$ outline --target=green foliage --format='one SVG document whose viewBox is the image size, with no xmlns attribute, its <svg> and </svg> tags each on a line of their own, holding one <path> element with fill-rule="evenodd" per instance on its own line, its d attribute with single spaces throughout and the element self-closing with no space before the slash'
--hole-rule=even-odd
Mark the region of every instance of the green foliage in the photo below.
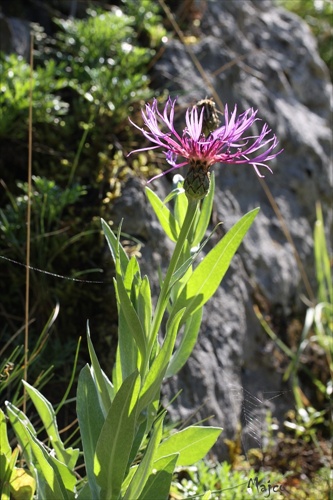
<svg viewBox="0 0 333 500">
<path fill-rule="evenodd" d="M 147 0 L 141 0 L 139 4 L 136 0 L 126 0 L 122 2 L 126 13 L 130 16 L 132 16 L 136 19 L 138 38 L 140 39 L 143 37 L 148 38 L 149 47 L 158 48 L 166 35 L 166 31 L 163 26 L 163 20 L 158 3 Z"/>
<path fill-rule="evenodd" d="M 105 115 L 111 118 L 109 126 L 119 126 L 121 122 L 127 118 L 129 106 L 134 102 L 147 98 L 148 94 L 148 81 L 145 68 L 152 56 L 151 51 L 138 45 L 136 32 L 133 26 L 136 18 L 126 15 L 122 10 L 118 9 L 109 12 L 91 9 L 87 11 L 88 17 L 81 20 L 74 19 L 56 20 L 57 26 L 62 29 L 57 33 L 56 44 L 57 55 L 66 66 L 71 88 L 77 92 L 73 104 L 77 117 L 81 115 L 81 119 L 85 121 L 92 113 L 96 127 L 97 115 Z"/>
<path fill-rule="evenodd" d="M 310 304 L 305 314 L 303 327 L 296 347 L 292 349 L 277 337 L 263 317 L 258 312 L 258 316 L 265 331 L 290 360 L 284 374 L 284 381 L 290 380 L 295 398 L 296 408 L 287 412 L 284 424 L 286 431 L 284 435 L 278 435 L 268 448 L 268 452 L 271 456 L 276 468 L 280 462 L 284 468 L 286 461 L 294 474 L 305 473 L 306 458 L 310 452 L 313 457 L 308 473 L 314 476 L 313 471 L 317 471 L 322 464 L 329 463 L 330 459 L 324 443 L 325 438 L 332 435 L 332 421 L 331 417 L 332 403 L 333 352 L 332 348 L 333 324 L 333 313 L 331 265 L 331 260 L 326 239 L 324 221 L 320 204 L 318 203 L 316 209 L 316 219 L 314 231 L 314 256 L 317 281 L 317 300 Z M 317 487 L 319 491 L 327 492 L 327 483 L 323 483 Z M 305 492 L 298 498 L 317 498 L 314 492 L 307 496 Z M 292 459 L 292 468 L 288 463 Z M 314 358 L 320 369 L 313 362 Z M 307 382 L 304 386 L 304 377 Z"/>
<path fill-rule="evenodd" d="M 320 55 L 327 65 L 330 71 L 331 79 L 333 78 L 333 46 L 332 42 L 333 28 L 333 5 L 331 0 L 277 0 L 278 4 L 302 17 L 307 22 L 317 39 L 319 51 Z"/>
<path fill-rule="evenodd" d="M 63 241 L 59 234 L 64 210 L 75 204 L 86 192 L 84 187 L 77 185 L 63 189 L 57 185 L 55 181 L 33 175 L 32 180 L 32 190 L 31 201 L 32 219 L 31 226 L 32 232 L 39 243 L 41 239 L 45 239 L 44 243 L 38 246 L 38 252 L 46 252 L 46 258 L 40 258 L 39 263 L 44 267 L 47 260 L 54 258 L 52 250 L 50 253 L 50 245 L 53 243 L 59 247 Z M 11 203 L 6 205 L 5 208 L 0 210 L 0 235 L 3 246 L 6 242 L 11 248 L 12 256 L 16 255 L 21 257 L 25 255 L 24 248 L 26 236 L 25 220 L 27 211 L 28 197 L 28 184 L 19 181 L 17 184 L 18 190 L 22 193 L 15 197 L 9 192 L 7 193 Z M 58 253 L 61 251 L 58 247 L 54 252 Z M 50 233 L 57 236 L 56 238 L 50 237 Z M 32 244 L 37 241 L 33 239 Z"/>
<path fill-rule="evenodd" d="M 292 411 L 288 413 L 288 419 L 284 421 L 284 426 L 288 429 L 292 431 L 296 438 L 301 438 L 305 443 L 316 439 L 317 428 L 325 421 L 325 411 L 317 411 L 311 407 L 305 408 L 301 407 L 295 412 Z"/>
<path fill-rule="evenodd" d="M 257 500 L 267 497 L 268 490 L 264 493 L 252 486 L 250 493 L 248 490 L 249 480 L 257 478 L 260 485 L 275 485 L 276 489 L 280 487 L 284 479 L 281 474 L 274 472 L 257 472 L 252 469 L 233 470 L 231 465 L 227 462 L 217 463 L 205 460 L 201 460 L 191 467 L 183 468 L 178 468 L 171 486 L 171 493 L 177 498 L 199 500 L 205 494 L 210 494 L 206 497 L 216 500 L 243 500 L 250 498 Z M 272 494 L 276 500 L 283 500 L 283 493 L 277 491 Z"/>
<path fill-rule="evenodd" d="M 68 265 L 68 259 L 66 251 L 80 239 L 90 233 L 73 234 L 70 224 L 72 217 L 72 207 L 85 193 L 85 188 L 78 186 L 63 189 L 53 181 L 47 179 L 34 176 L 30 201 L 31 205 L 31 266 L 50 272 L 57 272 L 54 263 L 62 262 L 62 269 L 65 270 L 66 260 Z M 28 188 L 26 183 L 17 182 L 20 193 L 15 197 L 8 191 L 10 203 L 0 210 L 0 242 L 2 255 L 21 263 L 25 262 L 26 242 L 26 218 L 28 199 Z M 54 305 L 57 294 L 59 299 L 62 295 L 61 288 L 52 291 L 44 284 L 47 279 L 47 275 L 35 272 L 31 273 L 32 291 L 31 297 L 40 318 L 36 329 L 41 329 Z M 10 265 L 10 272 L 12 280 L 12 286 L 2 280 L 0 289 L 6 288 L 8 294 L 4 294 L 3 310 L 13 314 L 14 310 L 18 315 L 20 304 L 16 301 L 15 306 L 12 302 L 11 286 L 15 287 L 16 295 L 19 290 L 24 290 L 25 274 L 20 266 Z M 40 289 L 44 289 L 44 294 L 40 295 Z"/>
<path fill-rule="evenodd" d="M 22 179 L 23 171 L 22 158 L 26 159 L 26 145 L 30 98 L 32 99 L 33 117 L 34 173 L 43 177 L 51 177 L 61 184 L 71 184 L 74 179 L 82 184 L 82 178 L 94 189 L 98 186 L 99 194 L 110 190 L 107 186 L 115 172 L 113 157 L 117 156 L 117 162 L 129 135 L 127 116 L 130 110 L 140 101 L 150 96 L 148 73 L 148 66 L 165 33 L 163 28 L 158 6 L 150 0 L 146 0 L 138 7 L 136 2 L 125 2 L 123 6 L 105 10 L 91 7 L 82 19 L 55 17 L 53 21 L 54 34 L 52 38 L 46 35 L 42 27 L 33 25 L 35 38 L 34 70 L 30 71 L 29 63 L 14 55 L 0 55 L 0 68 L 2 77 L 0 89 L 0 107 L 2 114 L 0 128 L 0 144 L 2 148 L 2 170 L 5 181 L 11 190 L 18 177 Z M 13 158 L 11 153 L 14 144 L 18 155 Z M 10 162 L 12 169 L 4 168 Z M 117 134 L 123 135 L 119 142 Z M 127 165 L 122 153 L 122 162 Z M 12 176 L 13 169 L 16 175 Z"/>
<path fill-rule="evenodd" d="M 38 128 L 42 124 L 56 125 L 62 123 L 62 118 L 68 111 L 69 105 L 60 98 L 59 93 L 62 88 L 68 83 L 65 75 L 61 76 L 57 74 L 57 68 L 54 60 L 47 61 L 44 68 L 40 67 L 31 72 L 29 64 L 20 57 L 14 54 L 9 55 L 5 55 L 0 52 L 0 71 L 1 75 L 0 96 L 0 109 L 2 110 L 0 124 L 0 140 L 7 139 L 27 139 L 28 112 L 30 103 L 30 87 L 31 87 L 33 102 L 33 114 L 34 126 Z"/>
<path fill-rule="evenodd" d="M 22 449 L 28 466 L 36 481 L 38 490 L 38 495 L 51 500 L 70 499 L 74 499 L 74 495 L 76 480 L 72 464 L 62 462 L 55 449 L 50 449 L 41 441 L 37 437 L 37 433 L 31 422 L 27 418 L 20 410 L 10 403 L 7 403 L 7 414 L 16 436 Z M 37 400 L 37 411 L 41 414 L 44 404 L 43 397 L 35 389 Z M 52 442 L 53 437 L 58 441 L 59 433 L 53 434 L 54 426 L 52 430 L 46 429 Z M 71 456 L 74 452 L 77 459 L 77 450 L 65 450 L 63 443 L 61 443 L 63 450 L 68 451 Z"/>
<path fill-rule="evenodd" d="M 218 243 L 214 256 L 219 262 L 221 254 L 225 256 L 225 264 L 220 272 L 214 271 L 214 281 L 209 278 L 204 282 L 205 292 L 199 306 L 194 311 L 191 300 L 184 300 L 183 293 L 189 282 L 193 293 L 201 289 L 201 283 L 191 283 L 195 261 L 202 246 L 193 251 L 192 246 L 198 239 L 198 234 L 203 236 L 210 220 L 207 210 L 211 211 L 213 203 L 186 202 L 182 186 L 179 182 L 169 199 L 180 198 L 172 215 L 180 228 L 172 258 L 161 287 L 155 310 L 153 310 L 148 277 L 141 277 L 140 267 L 135 257 L 129 259 L 117 236 L 103 220 L 102 225 L 114 262 L 116 273 L 115 284 L 119 317 L 117 355 L 111 381 L 102 370 L 88 331 L 87 339 L 91 365 L 87 364 L 80 372 L 77 390 L 77 415 L 81 438 L 86 477 L 77 482 L 74 471 L 80 452 L 72 447 L 67 447 L 61 438 L 53 405 L 34 387 L 24 382 L 27 393 L 37 411 L 42 427 L 38 431 L 24 413 L 12 403 L 6 403 L 8 417 L 22 450 L 27 467 L 35 480 L 38 496 L 52 500 L 80 498 L 132 500 L 167 499 L 175 466 L 189 466 L 204 457 L 219 438 L 222 428 L 195 425 L 169 433 L 162 432 L 166 412 L 160 405 L 161 386 L 168 373 L 174 374 L 186 362 L 195 344 L 188 326 L 195 324 L 195 339 L 199 331 L 202 305 L 210 298 L 252 222 L 256 213 L 250 213 Z M 182 328 L 185 324 L 184 336 L 189 338 L 175 349 L 176 338 Z M 153 197 L 153 206 L 159 218 L 163 210 L 162 202 Z M 48 446 L 38 437 L 42 429 L 47 435 Z M 195 269 L 199 269 L 205 260 L 211 263 L 211 251 Z M 183 307 L 177 306 L 180 296 Z M 214 195 L 214 181 L 210 198 Z M 186 214 L 181 212 L 186 205 Z M 164 317 L 166 327 L 162 328 Z"/>
<path fill-rule="evenodd" d="M 8 500 L 11 498 L 14 500 L 32 500 L 36 489 L 36 482 L 30 472 L 24 469 L 16 466 L 19 454 L 19 448 L 17 447 L 12 452 L 8 439 L 6 417 L 2 410 L 0 408 L 0 494 L 2 500 Z"/>
<path fill-rule="evenodd" d="M 131 2 L 110 10 L 90 9 L 82 19 L 55 18 L 52 23 L 53 35 L 48 37 L 40 26 L 33 25 L 35 46 L 32 72 L 27 62 L 14 55 L 0 55 L 0 69 L 1 73 L 0 96 L 1 121 L 0 126 L 0 159 L 1 183 L 5 190 L 0 190 L 0 239 L 1 255 L 19 262 L 22 266 L 0 260 L 0 294 L 4 297 L 1 314 L 8 324 L 1 340 L 7 342 L 23 323 L 26 240 L 27 187 L 26 183 L 27 147 L 30 94 L 32 99 L 32 126 L 33 192 L 31 201 L 32 217 L 31 266 L 44 272 L 31 270 L 30 314 L 35 319 L 30 329 L 31 343 L 35 341 L 56 302 L 60 303 L 61 309 L 55 328 L 51 354 L 44 356 L 45 370 L 52 363 L 60 369 L 62 378 L 68 374 L 66 362 L 71 360 L 77 340 L 67 333 L 83 327 L 87 317 L 106 316 L 105 321 L 116 321 L 111 308 L 104 305 L 98 286 L 91 284 L 84 286 L 68 279 L 55 278 L 52 274 L 84 279 L 87 273 L 100 272 L 103 258 L 103 240 L 94 236 L 100 232 L 99 220 L 114 198 L 120 196 L 122 182 L 130 173 L 130 166 L 126 158 L 126 143 L 130 140 L 127 117 L 129 110 L 150 95 L 147 67 L 164 34 L 155 2 L 145 0 L 139 9 Z M 111 299 L 111 293 L 109 286 L 103 294 Z M 99 342 L 105 347 L 105 333 Z M 147 176 L 149 169 L 145 163 L 143 171 Z M 109 332 L 107 343 L 112 340 Z"/>
<path fill-rule="evenodd" d="M 317 303 L 307 310 L 300 342 L 298 349 L 293 358 L 286 372 L 286 377 L 295 376 L 298 370 L 307 369 L 302 364 L 302 357 L 306 359 L 306 352 L 315 346 L 322 352 L 324 363 L 326 367 L 323 380 L 321 376 L 307 371 L 314 385 L 321 396 L 319 400 L 325 399 L 326 405 L 326 410 L 329 414 L 330 403 L 333 391 L 332 381 L 333 373 L 333 348 L 332 344 L 333 328 L 333 291 L 331 271 L 331 261 L 326 240 L 324 222 L 320 204 L 318 204 L 316 211 L 317 218 L 314 230 L 314 249 L 315 265 L 317 280 Z M 313 419 L 313 415 L 317 416 L 318 412 L 312 411 L 308 407 L 308 416 L 301 415 L 304 421 L 312 421 L 314 427 L 319 424 L 317 418 Z M 300 397 L 296 395 L 296 400 L 298 404 L 298 408 L 304 410 Z M 327 424 L 329 420 L 329 415 L 327 414 Z"/>
<path fill-rule="evenodd" d="M 330 469 L 323 466 L 310 481 L 305 480 L 289 482 L 290 470 L 286 475 L 270 469 L 257 471 L 244 463 L 244 468 L 235 469 L 227 462 L 220 463 L 206 460 L 202 460 L 190 467 L 178 467 L 173 479 L 170 492 L 173 497 L 184 500 L 189 498 L 196 500 L 205 498 L 215 500 L 246 500 L 250 498 L 257 500 L 264 498 L 273 498 L 277 500 L 284 500 L 286 496 L 296 500 L 315 500 L 319 498 L 330 498 Z"/>
<path fill-rule="evenodd" d="M 22 331 L 18 330 L 15 335 L 9 336 L 8 334 L 9 339 L 5 342 L 0 351 L 0 402 L 3 403 L 5 399 L 10 397 L 12 403 L 18 406 L 22 404 L 23 398 L 21 392 L 21 380 L 23 379 L 25 366 L 25 359 L 23 341 L 21 345 L 17 342 L 17 337 Z M 52 374 L 52 366 L 50 366 L 44 371 L 34 370 L 34 365 L 37 364 L 45 348 L 45 345 L 51 328 L 58 314 L 58 308 L 55 308 L 46 323 L 41 333 L 34 343 L 29 353 L 27 364 L 27 368 L 33 368 L 32 372 L 36 377 L 35 386 L 41 388 L 49 381 Z M 6 338 L 7 330 L 2 331 L 2 341 Z"/>
</svg>

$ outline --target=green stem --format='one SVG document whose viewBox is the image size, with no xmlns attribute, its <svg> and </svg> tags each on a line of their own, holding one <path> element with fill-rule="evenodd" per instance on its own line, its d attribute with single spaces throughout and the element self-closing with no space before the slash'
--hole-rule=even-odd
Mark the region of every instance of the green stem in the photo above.
<svg viewBox="0 0 333 500">
<path fill-rule="evenodd" d="M 199 202 L 199 200 L 189 199 L 186 215 L 172 256 L 165 278 L 163 282 L 156 307 L 151 329 L 148 353 L 150 353 L 159 330 L 168 301 L 170 290 L 170 283 L 173 275 L 177 268 L 177 265 L 184 246 L 185 242 L 193 223 Z"/>
<path fill-rule="evenodd" d="M 78 148 L 73 162 L 68 181 L 67 186 L 71 186 L 79 161 L 83 148 L 89 132 L 92 128 L 91 125 L 94 119 L 94 115 L 91 115 L 88 123 L 84 124 L 84 129 Z"/>
</svg>

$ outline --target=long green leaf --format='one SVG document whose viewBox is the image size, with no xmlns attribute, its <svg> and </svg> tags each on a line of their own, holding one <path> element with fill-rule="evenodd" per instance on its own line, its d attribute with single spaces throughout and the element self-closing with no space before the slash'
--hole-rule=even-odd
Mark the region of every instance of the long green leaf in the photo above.
<svg viewBox="0 0 333 500">
<path fill-rule="evenodd" d="M 1 409 L 0 410 L 0 454 L 4 456 L 9 460 L 12 452 L 11 448 L 9 444 L 7 430 L 6 418 L 5 415 Z M 0 463 L 0 477 L 3 477 L 2 473 L 4 473 L 4 471 L 1 467 L 1 461 Z"/>
<path fill-rule="evenodd" d="M 132 463 L 134 460 L 144 439 L 148 433 L 147 426 L 147 420 L 143 414 L 141 412 L 141 414 L 138 418 L 138 427 L 132 444 L 132 448 L 129 457 L 129 463 Z M 124 483 L 122 486 L 122 490 L 124 490 Z M 148 412 L 150 410 L 147 410 L 147 414 Z M 127 476 L 126 479 L 127 481 Z"/>
<path fill-rule="evenodd" d="M 328 245 L 326 241 L 325 228 L 321 205 L 318 203 L 316 207 L 316 221 L 314 229 L 314 247 L 315 265 L 318 288 L 318 301 L 328 303 L 332 308 L 333 300 L 333 285 L 331 273 L 331 261 L 328 249 Z"/>
<path fill-rule="evenodd" d="M 101 219 L 102 227 L 104 234 L 111 252 L 112 257 L 117 270 L 123 275 L 124 275 L 129 261 L 128 257 L 125 251 L 119 241 L 119 240 L 110 227 L 103 219 Z"/>
<path fill-rule="evenodd" d="M 129 261 L 126 270 L 123 280 L 123 281 L 125 288 L 129 295 L 130 295 L 132 288 L 133 281 L 135 276 L 139 276 L 140 278 L 140 268 L 137 260 L 134 255 Z"/>
<path fill-rule="evenodd" d="M 106 416 L 110 408 L 112 400 L 114 396 L 114 390 L 112 385 L 110 381 L 104 372 L 101 368 L 95 351 L 91 339 L 89 325 L 87 325 L 87 341 L 90 358 L 93 370 L 93 375 L 95 382 L 96 387 L 102 403 L 104 416 Z"/>
<path fill-rule="evenodd" d="M 13 411 L 12 405 L 7 405 L 8 414 L 14 427 L 15 432 L 20 441 L 19 435 L 25 434 L 26 438 L 30 445 L 33 457 L 32 464 L 37 472 L 39 492 L 40 498 L 47 500 L 69 500 L 74 499 L 74 491 L 76 479 L 73 473 L 62 463 L 49 454 L 46 450 L 44 446 L 30 430 L 25 424 L 25 420 L 21 421 L 17 416 L 17 412 Z M 20 426 L 20 431 L 18 434 L 16 431 Z"/>
<path fill-rule="evenodd" d="M 191 315 L 187 320 L 185 324 L 185 329 L 182 336 L 181 340 L 177 348 L 173 354 L 169 363 L 165 377 L 170 377 L 176 374 L 184 365 L 188 359 L 192 352 L 197 340 L 201 324 L 202 316 L 202 308 L 200 308 Z"/>
<path fill-rule="evenodd" d="M 100 498 L 114 500 L 118 499 L 121 491 L 121 486 L 125 475 L 137 425 L 137 401 L 140 385 L 140 377 L 136 371 L 123 382 L 113 401 L 108 415 L 106 419 L 99 438 L 94 459 L 94 474 L 101 489 Z"/>
<path fill-rule="evenodd" d="M 11 476 L 15 467 L 19 451 L 18 447 L 12 452 L 8 439 L 7 430 L 6 419 L 5 415 L 0 408 L 0 495 L 5 495 L 4 491 L 6 483 L 10 483 Z"/>
<path fill-rule="evenodd" d="M 177 465 L 185 466 L 189 466 L 205 457 L 205 456 L 217 440 L 223 429 L 217 427 L 191 426 L 183 430 L 173 434 L 161 443 L 157 451 L 155 460 L 175 453 L 179 453 L 179 457 Z"/>
<path fill-rule="evenodd" d="M 167 326 L 167 334 L 163 344 L 158 354 L 154 360 L 145 380 L 141 391 L 139 405 L 139 411 L 141 411 L 147 407 L 154 399 L 154 398 L 160 389 L 174 346 L 176 337 L 178 332 L 178 329 L 184 310 L 180 310 L 173 318 Z"/>
<path fill-rule="evenodd" d="M 144 456 L 137 469 L 129 485 L 123 498 L 124 500 L 128 500 L 139 499 L 141 493 L 145 486 L 152 471 L 154 461 L 157 448 L 161 440 L 162 436 L 162 431 L 163 421 L 165 414 L 162 414 L 155 423 L 152 434 L 150 436 L 148 444 Z"/>
<path fill-rule="evenodd" d="M 23 383 L 29 396 L 34 404 L 42 421 L 46 431 L 50 439 L 56 453 L 58 459 L 68 466 L 71 470 L 75 467 L 79 454 L 79 449 L 70 448 L 66 449 L 61 439 L 59 432 L 55 413 L 52 405 L 38 390 L 23 380 Z"/>
<path fill-rule="evenodd" d="M 124 312 L 121 308 L 118 317 L 118 345 L 116 355 L 116 360 L 112 374 L 112 380 L 116 394 L 121 386 L 123 381 L 136 370 L 137 370 L 141 362 L 141 356 L 137 344 L 127 323 Z"/>
<path fill-rule="evenodd" d="M 195 251 L 192 247 L 192 253 L 187 251 L 186 246 L 184 246 L 184 250 L 182 258 L 179 260 L 183 262 L 174 273 L 170 282 L 170 288 L 172 288 L 172 297 L 173 301 L 174 293 L 174 284 L 180 281 L 182 282 L 182 286 L 179 288 L 182 288 L 188 280 L 189 276 L 194 271 L 187 272 L 192 266 L 207 244 L 221 223 L 218 223 L 208 236 L 201 244 L 196 246 Z M 184 275 L 187 273 L 187 276 Z"/>
<path fill-rule="evenodd" d="M 94 472 L 94 457 L 96 448 L 101 431 L 105 421 L 98 393 L 98 388 L 92 375 L 89 367 L 87 364 L 81 371 L 78 379 L 77 398 L 77 412 L 83 449 L 88 480 L 91 492 L 94 498 L 99 498 L 99 489 Z"/>
<path fill-rule="evenodd" d="M 151 293 L 149 281 L 147 276 L 144 276 L 139 289 L 137 311 L 140 321 L 147 336 L 150 330 L 152 315 L 152 306 Z"/>
<path fill-rule="evenodd" d="M 36 435 L 36 432 L 30 421 L 26 415 L 12 404 L 10 402 L 6 401 L 7 414 L 15 433 L 18 440 L 22 449 L 26 460 L 29 466 L 31 466 L 33 459 L 31 447 L 31 444 L 24 429 L 24 428 L 28 428 L 32 434 Z M 19 424 L 23 422 L 23 427 Z"/>
<path fill-rule="evenodd" d="M 231 260 L 251 225 L 259 210 L 260 209 L 254 209 L 246 215 L 232 227 L 219 243 L 209 252 L 194 271 L 180 294 L 173 307 L 172 314 L 174 314 L 182 308 L 186 308 L 183 318 L 183 322 L 192 314 L 204 305 L 210 299 L 217 289 L 230 264 Z"/>
<path fill-rule="evenodd" d="M 154 462 L 153 470 L 146 484 L 144 489 L 140 495 L 140 500 L 167 500 L 169 497 L 170 488 L 173 474 L 179 455 L 180 454 L 173 454 L 162 458 Z"/>
<path fill-rule="evenodd" d="M 146 194 L 157 217 L 162 227 L 166 234 L 172 241 L 176 242 L 179 234 L 180 230 L 179 226 L 173 215 L 161 199 L 150 189 L 146 187 Z"/>
<path fill-rule="evenodd" d="M 192 271 L 188 272 L 188 271 L 192 265 L 197 255 L 195 254 L 188 258 L 180 265 L 172 276 L 171 280 L 170 281 L 170 288 L 171 290 L 174 286 L 176 282 L 177 283 L 184 278 L 185 274 L 188 273 L 188 277 L 190 275 Z M 186 281 L 186 276 L 185 279 Z"/>
<path fill-rule="evenodd" d="M 146 357 L 146 351 L 147 347 L 145 334 L 141 323 L 137 313 L 128 295 L 122 280 L 118 279 L 115 283 L 116 290 L 118 301 L 119 308 L 123 311 L 124 317 L 128 327 L 136 342 L 141 354 L 143 359 L 147 358 Z"/>
<path fill-rule="evenodd" d="M 16 466 L 19 453 L 19 447 L 16 447 L 12 453 L 9 461 L 6 473 L 4 476 L 0 476 L 1 480 L 2 479 L 0 482 L 1 485 L 1 481 L 4 485 L 7 482 L 11 483 L 11 482 L 15 475 L 15 473 L 18 469 L 14 466 Z M 2 496 L 1 499 L 2 500 Z"/>
<path fill-rule="evenodd" d="M 90 500 L 95 497 L 93 497 L 89 484 L 89 482 L 88 481 L 80 491 L 77 497 L 77 500 Z"/>
</svg>

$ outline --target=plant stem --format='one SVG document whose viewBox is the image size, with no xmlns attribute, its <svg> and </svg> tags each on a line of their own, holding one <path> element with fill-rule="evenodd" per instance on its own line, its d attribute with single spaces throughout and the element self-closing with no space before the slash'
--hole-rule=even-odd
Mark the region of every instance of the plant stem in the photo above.
<svg viewBox="0 0 333 500">
<path fill-rule="evenodd" d="M 92 126 L 91 126 L 93 121 L 95 117 L 95 115 L 91 115 L 88 123 L 84 125 L 84 129 L 79 145 L 73 162 L 68 181 L 67 186 L 68 187 L 70 187 L 73 181 L 74 176 L 77 168 L 82 151 L 89 132 L 91 130 Z"/>
<path fill-rule="evenodd" d="M 175 248 L 164 280 L 161 289 L 156 307 L 151 329 L 150 334 L 148 350 L 149 356 L 154 343 L 154 342 L 159 330 L 168 301 L 170 290 L 170 283 L 173 275 L 177 268 L 177 265 L 185 243 L 186 239 L 193 224 L 198 205 L 198 200 L 188 199 L 188 205 L 186 214 Z"/>
</svg>

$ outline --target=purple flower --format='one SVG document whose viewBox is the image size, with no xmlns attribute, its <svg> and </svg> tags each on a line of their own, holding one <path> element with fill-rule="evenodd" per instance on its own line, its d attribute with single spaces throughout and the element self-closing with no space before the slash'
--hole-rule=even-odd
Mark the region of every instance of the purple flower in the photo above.
<svg viewBox="0 0 333 500">
<path fill-rule="evenodd" d="M 188 109 L 185 116 L 186 126 L 181 135 L 174 129 L 174 116 L 176 99 L 172 100 L 169 96 L 162 114 L 158 109 L 156 98 L 151 105 L 147 103 L 142 113 L 143 120 L 146 128 L 142 128 L 130 121 L 153 145 L 131 152 L 145 151 L 162 147 L 167 161 L 172 167 L 168 170 L 154 177 L 153 180 L 185 165 L 200 167 L 207 173 L 210 166 L 218 162 L 229 164 L 247 164 L 252 166 L 260 177 L 264 177 L 259 170 L 261 167 L 273 172 L 266 163 L 283 151 L 273 152 L 278 143 L 276 136 L 270 134 L 271 130 L 265 123 L 259 135 L 248 135 L 248 130 L 254 122 L 260 119 L 256 117 L 257 113 L 252 107 L 237 117 L 237 105 L 230 116 L 227 104 L 224 111 L 224 125 L 211 132 L 205 137 L 203 130 L 204 107 L 200 112 L 196 106 Z M 182 159 L 177 163 L 179 157 Z"/>
</svg>

